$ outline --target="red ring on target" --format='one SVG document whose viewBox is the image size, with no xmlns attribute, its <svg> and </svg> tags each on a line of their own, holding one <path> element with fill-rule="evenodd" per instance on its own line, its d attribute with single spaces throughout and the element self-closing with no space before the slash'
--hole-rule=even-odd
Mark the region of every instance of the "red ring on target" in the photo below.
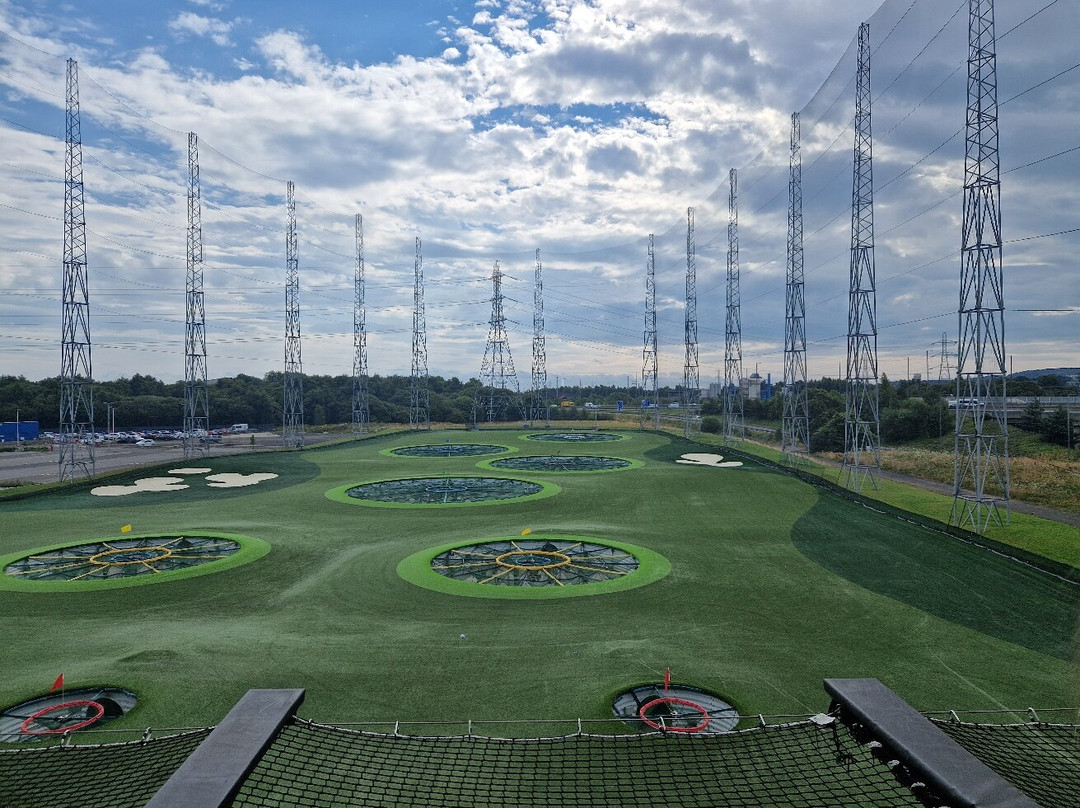
<svg viewBox="0 0 1080 808">
<path fill-rule="evenodd" d="M 22 734 L 38 735 L 62 734 L 67 732 L 84 728 L 92 725 L 105 715 L 105 707 L 96 701 L 88 700 L 73 700 L 49 706 L 42 709 L 29 716 L 22 724 L 20 730 Z M 89 707 L 96 710 L 96 714 L 77 723 L 51 729 L 33 730 L 28 728 L 34 721 L 49 713 L 71 707 Z"/>
<path fill-rule="evenodd" d="M 709 716 L 707 710 L 699 704 L 689 700 L 675 697 L 659 697 L 642 705 L 639 711 L 639 717 L 646 724 L 655 729 L 664 731 L 690 733 L 699 732 L 707 728 L 709 723 Z M 670 726 L 653 721 L 646 714 L 646 710 L 661 704 L 671 704 L 689 707 L 698 711 L 701 715 L 701 721 L 697 725 L 689 727 Z"/>
</svg>

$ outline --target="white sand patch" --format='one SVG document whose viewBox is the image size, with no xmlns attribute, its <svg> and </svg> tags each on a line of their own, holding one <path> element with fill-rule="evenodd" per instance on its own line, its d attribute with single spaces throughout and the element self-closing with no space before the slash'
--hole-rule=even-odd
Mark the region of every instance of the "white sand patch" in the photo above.
<svg viewBox="0 0 1080 808">
<path fill-rule="evenodd" d="M 93 488 L 90 493 L 96 496 L 124 496 L 144 492 L 174 492 L 189 488 L 182 478 L 174 477 L 152 477 L 137 480 L 131 485 L 121 485 L 101 486 Z"/>
<path fill-rule="evenodd" d="M 213 470 L 208 467 L 186 467 L 184 468 L 170 469 L 168 473 L 180 475 L 189 474 L 208 474 Z"/>
<path fill-rule="evenodd" d="M 254 473 L 250 474 L 228 473 L 217 473 L 209 476 L 205 478 L 208 482 L 209 487 L 226 488 L 252 486 L 264 481 L 276 478 L 279 475 L 272 473 Z"/>
<path fill-rule="evenodd" d="M 716 468 L 732 468 L 744 466 L 741 461 L 724 461 L 723 456 L 718 454 L 710 453 L 685 453 L 675 462 L 683 464 L 713 467 Z"/>
</svg>

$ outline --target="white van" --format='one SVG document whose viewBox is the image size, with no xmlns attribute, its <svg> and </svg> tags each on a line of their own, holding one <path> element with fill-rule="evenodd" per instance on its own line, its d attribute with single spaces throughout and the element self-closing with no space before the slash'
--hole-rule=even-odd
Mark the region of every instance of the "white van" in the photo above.
<svg viewBox="0 0 1080 808">
<path fill-rule="evenodd" d="M 232 425 L 229 429 L 229 432 L 234 433 L 245 433 L 249 431 L 249 425 L 246 423 L 240 423 Z"/>
</svg>

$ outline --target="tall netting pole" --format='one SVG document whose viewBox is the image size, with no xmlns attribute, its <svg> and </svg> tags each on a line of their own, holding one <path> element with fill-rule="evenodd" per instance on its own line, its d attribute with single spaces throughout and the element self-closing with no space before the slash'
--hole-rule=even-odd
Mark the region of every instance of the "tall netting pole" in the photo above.
<svg viewBox="0 0 1080 808">
<path fill-rule="evenodd" d="M 786 293 L 785 298 L 785 328 L 782 451 L 789 464 L 797 465 L 808 457 L 810 450 L 809 419 L 806 354 L 803 234 L 801 137 L 800 116 L 796 111 L 791 117 Z"/>
<path fill-rule="evenodd" d="M 969 41 L 965 170 L 958 339 L 954 471 L 954 498 L 951 523 L 983 534 L 988 527 L 1008 520 L 1010 508 L 1009 456 L 1006 404 L 1006 359 L 1005 348 L 996 71 L 996 44 L 993 0 L 969 0 Z"/>
<path fill-rule="evenodd" d="M 880 440 L 876 308 L 876 286 L 874 250 L 869 24 L 864 22 L 859 28 L 852 203 L 852 227 L 850 259 L 845 424 L 845 452 L 842 472 L 843 484 L 851 490 L 860 491 L 868 480 L 875 489 L 879 486 L 880 466 Z"/>
<path fill-rule="evenodd" d="M 530 425 L 537 426 L 542 422 L 545 427 L 550 426 L 550 416 L 547 403 L 547 394 L 546 351 L 543 300 L 542 267 L 540 251 L 537 247 L 535 256 L 533 332 L 532 353 L 532 382 L 531 407 L 529 417 Z"/>
<path fill-rule="evenodd" d="M 694 207 L 687 209 L 687 222 L 685 304 L 684 336 L 685 348 L 684 375 L 682 396 L 684 437 L 688 437 L 697 431 L 695 419 L 700 395 L 696 277 L 696 252 L 694 228 Z"/>
<path fill-rule="evenodd" d="M 61 482 L 93 477 L 95 473 L 93 383 L 86 256 L 86 232 L 77 61 L 68 58 L 66 84 L 65 189 L 64 212 L 64 250 L 62 288 L 62 316 L 58 477 Z"/>
<path fill-rule="evenodd" d="M 654 429 L 660 429 L 660 411 L 658 399 L 658 365 L 656 313 L 654 234 L 650 233 L 648 239 L 648 248 L 646 270 L 645 322 L 642 375 L 642 394 L 652 407 L 652 424 Z M 640 425 L 643 430 L 649 419 L 643 404 L 641 412 L 641 421 Z"/>
<path fill-rule="evenodd" d="M 494 423 L 497 419 L 509 420 L 512 405 L 520 403 L 520 389 L 506 332 L 502 287 L 502 274 L 500 262 L 495 260 L 492 271 L 492 307 L 485 353 L 480 372 L 480 405 L 477 410 L 482 411 L 488 423 Z"/>
<path fill-rule="evenodd" d="M 185 387 L 183 433 L 183 450 L 185 459 L 208 455 L 210 444 L 208 433 L 209 425 L 205 307 L 203 284 L 203 247 L 201 221 L 201 192 L 197 134 L 189 131 L 188 138 L 187 250 L 185 357 Z"/>
<path fill-rule="evenodd" d="M 737 172 L 733 167 L 729 172 L 729 191 L 728 208 L 729 212 L 726 284 L 725 351 L 724 419 L 723 436 L 725 444 L 730 445 L 740 442 L 745 438 L 742 386 L 741 301 L 738 230 Z"/>
<path fill-rule="evenodd" d="M 285 360 L 283 416 L 283 446 L 294 448 L 302 448 L 304 444 L 303 392 L 298 271 L 298 241 L 297 237 L 294 188 L 294 181 L 287 181 L 286 269 L 285 308 Z"/>
<path fill-rule="evenodd" d="M 369 431 L 370 415 L 368 392 L 368 375 L 366 333 L 365 270 L 363 222 L 361 213 L 355 215 L 355 235 L 356 261 L 354 275 L 354 298 L 353 321 L 354 351 L 352 379 L 352 432 L 359 437 Z"/>
<path fill-rule="evenodd" d="M 415 238 L 413 312 L 412 325 L 412 351 L 410 393 L 410 430 L 430 430 L 430 397 L 428 383 L 428 358 L 426 334 L 426 319 L 424 295 L 424 281 L 421 238 Z"/>
</svg>

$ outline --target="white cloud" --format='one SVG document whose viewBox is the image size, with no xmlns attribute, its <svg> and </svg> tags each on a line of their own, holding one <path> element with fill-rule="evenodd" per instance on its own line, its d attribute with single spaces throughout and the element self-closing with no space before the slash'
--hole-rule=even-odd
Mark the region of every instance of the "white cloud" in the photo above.
<svg viewBox="0 0 1080 808">
<path fill-rule="evenodd" d="M 663 2 L 659 0 L 552 0 L 543 4 L 484 2 L 472 25 L 447 27 L 448 47 L 432 59 L 404 55 L 389 63 L 350 64 L 330 58 L 320 42 L 290 29 L 262 33 L 247 57 L 235 59 L 240 78 L 178 68 L 158 49 L 115 59 L 107 48 L 82 52 L 84 112 L 111 130 L 96 132 L 86 151 L 121 173 L 87 165 L 91 256 L 119 292 L 95 305 L 95 340 L 124 348 L 94 348 L 104 376 L 126 372 L 136 345 L 167 379 L 182 376 L 182 310 L 176 303 L 184 255 L 185 132 L 196 128 L 201 141 L 206 259 L 221 271 L 207 273 L 213 375 L 280 370 L 284 177 L 296 180 L 299 194 L 304 355 L 308 372 L 345 373 L 351 360 L 352 213 L 365 214 L 373 373 L 408 372 L 413 236 L 424 237 L 432 372 L 468 376 L 478 372 L 489 313 L 491 259 L 504 261 L 512 339 L 521 368 L 528 366 L 532 249 L 545 251 L 549 373 L 635 375 L 640 369 L 645 235 L 656 232 L 664 380 L 680 376 L 686 207 L 695 205 L 702 365 L 722 363 L 727 169 L 739 166 L 745 359 L 779 375 L 783 328 L 788 118 L 821 84 L 876 0 L 851 8 L 825 3 Z M 942 329 L 954 329 L 960 201 L 951 199 L 962 175 L 962 138 L 925 157 L 962 124 L 963 71 L 927 100 L 924 96 L 964 59 L 962 24 L 875 102 L 879 302 L 882 357 L 920 356 Z M 844 344 L 850 192 L 851 53 L 803 114 L 807 296 L 811 374 L 833 373 Z M 1007 176 L 1003 200 L 1010 238 L 1067 229 L 1076 161 L 1066 156 Z M 1055 309 L 1075 241 L 1043 239 L 1006 246 L 1012 308 Z M 62 175 L 62 143 L 9 130 L 4 185 L 22 209 L 58 216 L 57 187 L 24 169 Z M 1016 165 L 1059 151 L 1076 116 L 1075 83 L 1064 85 L 1054 121 L 1035 110 L 1003 109 L 1003 154 Z M 58 62 L 0 43 L 6 92 L 52 106 L 62 118 Z M 38 258 L 4 264 L 5 288 L 22 285 L 42 299 L 20 298 L 20 314 L 41 311 L 40 339 L 54 351 L 52 285 Z M 875 86 L 880 93 L 937 28 L 921 17 L 900 24 L 875 55 Z M 1064 325 L 1051 341 L 1033 338 L 1035 314 L 1015 314 L 1009 323 L 1010 343 L 1047 358 L 1071 352 L 1080 334 L 1075 317 L 1040 321 Z M 0 209 L 0 222 L 19 250 L 56 258 L 55 222 Z M 175 35 L 235 37 L 231 24 L 193 14 Z M 1045 40 L 1021 29 L 1002 45 L 1003 76 L 1029 65 L 1006 48 Z M 38 20 L 36 46 L 63 53 L 66 39 Z M 881 37 L 889 32 L 891 4 L 873 24 Z M 154 161 L 124 139 L 164 152 Z M 33 341 L 25 340 L 20 353 L 35 357 Z M 904 369 L 882 365 L 892 378 Z"/>
<path fill-rule="evenodd" d="M 230 33 L 234 23 L 214 18 L 202 16 L 192 12 L 182 12 L 169 22 L 169 30 L 175 35 L 182 38 L 189 35 L 208 38 L 216 44 L 223 47 L 231 45 Z"/>
</svg>

